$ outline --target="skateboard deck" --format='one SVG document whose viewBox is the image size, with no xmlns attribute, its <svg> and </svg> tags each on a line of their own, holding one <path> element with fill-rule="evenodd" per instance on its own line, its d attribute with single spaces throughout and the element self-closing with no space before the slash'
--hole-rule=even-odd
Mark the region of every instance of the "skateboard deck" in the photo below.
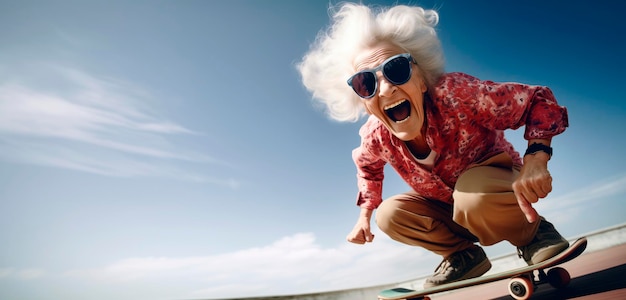
<svg viewBox="0 0 626 300">
<path fill-rule="evenodd" d="M 495 274 L 450 283 L 421 290 L 414 290 L 403 288 L 397 288 L 384 290 L 379 293 L 378 300 L 398 300 L 402 299 L 411 300 L 420 300 L 431 299 L 427 296 L 437 293 L 491 282 L 506 279 L 510 279 L 508 288 L 511 296 L 516 299 L 528 299 L 534 291 L 536 285 L 546 282 L 557 288 L 565 287 L 570 282 L 570 274 L 564 269 L 556 266 L 571 260 L 583 253 L 587 245 L 587 241 L 586 237 L 582 237 L 571 244 L 567 249 L 555 256 L 547 260 L 537 264 Z M 536 270 L 537 276 L 533 276 Z M 548 268 L 552 268 L 545 272 Z"/>
</svg>

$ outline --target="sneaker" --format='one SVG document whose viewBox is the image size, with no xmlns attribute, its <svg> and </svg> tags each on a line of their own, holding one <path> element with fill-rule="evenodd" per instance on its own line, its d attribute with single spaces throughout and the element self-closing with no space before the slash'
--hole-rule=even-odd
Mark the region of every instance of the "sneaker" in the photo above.
<svg viewBox="0 0 626 300">
<path fill-rule="evenodd" d="M 491 268 L 491 264 L 484 251 L 481 247 L 476 246 L 460 251 L 453 254 L 443 260 L 436 269 L 434 274 L 425 280 L 424 288 L 428 288 L 452 282 L 478 277 L 484 274 Z"/>
<path fill-rule="evenodd" d="M 538 230 L 532 241 L 527 246 L 518 247 L 518 253 L 519 257 L 524 259 L 528 265 L 536 264 L 542 262 L 555 256 L 569 247 L 569 242 L 562 237 L 556 230 L 552 224 L 541 217 Z"/>
</svg>

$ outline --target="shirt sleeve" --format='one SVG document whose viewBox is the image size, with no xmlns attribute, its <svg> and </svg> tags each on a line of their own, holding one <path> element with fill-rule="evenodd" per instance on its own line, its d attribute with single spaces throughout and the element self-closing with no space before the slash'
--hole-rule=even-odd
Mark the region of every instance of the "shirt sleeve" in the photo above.
<svg viewBox="0 0 626 300">
<path fill-rule="evenodd" d="M 361 140 L 361 145 L 352 151 L 352 157 L 357 169 L 357 176 L 358 192 L 356 204 L 363 208 L 374 210 L 382 203 L 382 184 L 384 177 L 384 171 L 385 161 L 375 154 L 380 151 L 376 149 L 379 145 L 373 137 L 374 133 L 370 130 L 372 126 L 371 122 L 367 122 L 360 130 Z"/>
<path fill-rule="evenodd" d="M 460 112 L 473 115 L 485 127 L 496 130 L 517 129 L 522 126 L 526 126 L 524 136 L 526 140 L 551 138 L 561 133 L 569 126 L 567 109 L 559 105 L 550 89 L 543 86 L 536 86 L 517 83 L 498 83 L 491 81 L 482 81 L 465 74 L 450 77 L 451 81 L 446 82 L 444 89 L 450 89 L 454 91 L 448 94 L 455 95 L 464 105 L 460 105 Z"/>
</svg>

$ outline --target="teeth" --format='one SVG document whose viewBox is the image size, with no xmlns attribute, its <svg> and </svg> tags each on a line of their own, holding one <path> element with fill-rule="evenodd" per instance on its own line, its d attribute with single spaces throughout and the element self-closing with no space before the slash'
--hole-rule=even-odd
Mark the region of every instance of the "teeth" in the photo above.
<svg viewBox="0 0 626 300">
<path fill-rule="evenodd" d="M 384 107 L 383 108 L 388 118 L 394 122 L 394 123 L 399 124 L 406 122 L 410 117 L 410 110 L 409 112 L 401 111 L 395 111 L 393 110 L 402 109 L 406 109 L 406 107 L 404 108 L 398 108 L 399 106 L 404 105 L 409 105 L 409 110 L 410 108 L 410 104 L 408 100 L 407 99 L 403 99 L 391 104 Z M 406 117 L 402 120 L 398 120 L 398 118 L 402 115 L 397 115 L 400 114 L 404 114 L 402 113 L 406 113 Z"/>
<path fill-rule="evenodd" d="M 400 120 L 395 122 L 396 124 L 400 124 L 405 122 L 410 118 L 408 117 L 402 120 Z"/>
<path fill-rule="evenodd" d="M 404 99 L 402 100 L 401 100 L 392 104 L 388 105 L 384 107 L 384 110 L 387 110 L 395 107 L 399 105 L 405 101 L 407 100 Z"/>
</svg>

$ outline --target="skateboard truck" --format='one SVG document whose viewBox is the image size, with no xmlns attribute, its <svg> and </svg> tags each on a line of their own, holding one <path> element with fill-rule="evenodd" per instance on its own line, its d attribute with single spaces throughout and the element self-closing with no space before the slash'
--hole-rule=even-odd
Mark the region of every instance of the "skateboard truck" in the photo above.
<svg viewBox="0 0 626 300">
<path fill-rule="evenodd" d="M 508 288 L 511 296 L 516 299 L 527 299 L 532 296 L 538 284 L 547 283 L 556 288 L 564 288 L 570 283 L 571 279 L 569 272 L 565 269 L 561 267 L 555 267 L 550 269 L 547 273 L 542 269 L 538 269 L 536 279 L 533 275 L 532 271 L 526 274 L 522 274 L 514 278 L 510 279 Z"/>
</svg>

